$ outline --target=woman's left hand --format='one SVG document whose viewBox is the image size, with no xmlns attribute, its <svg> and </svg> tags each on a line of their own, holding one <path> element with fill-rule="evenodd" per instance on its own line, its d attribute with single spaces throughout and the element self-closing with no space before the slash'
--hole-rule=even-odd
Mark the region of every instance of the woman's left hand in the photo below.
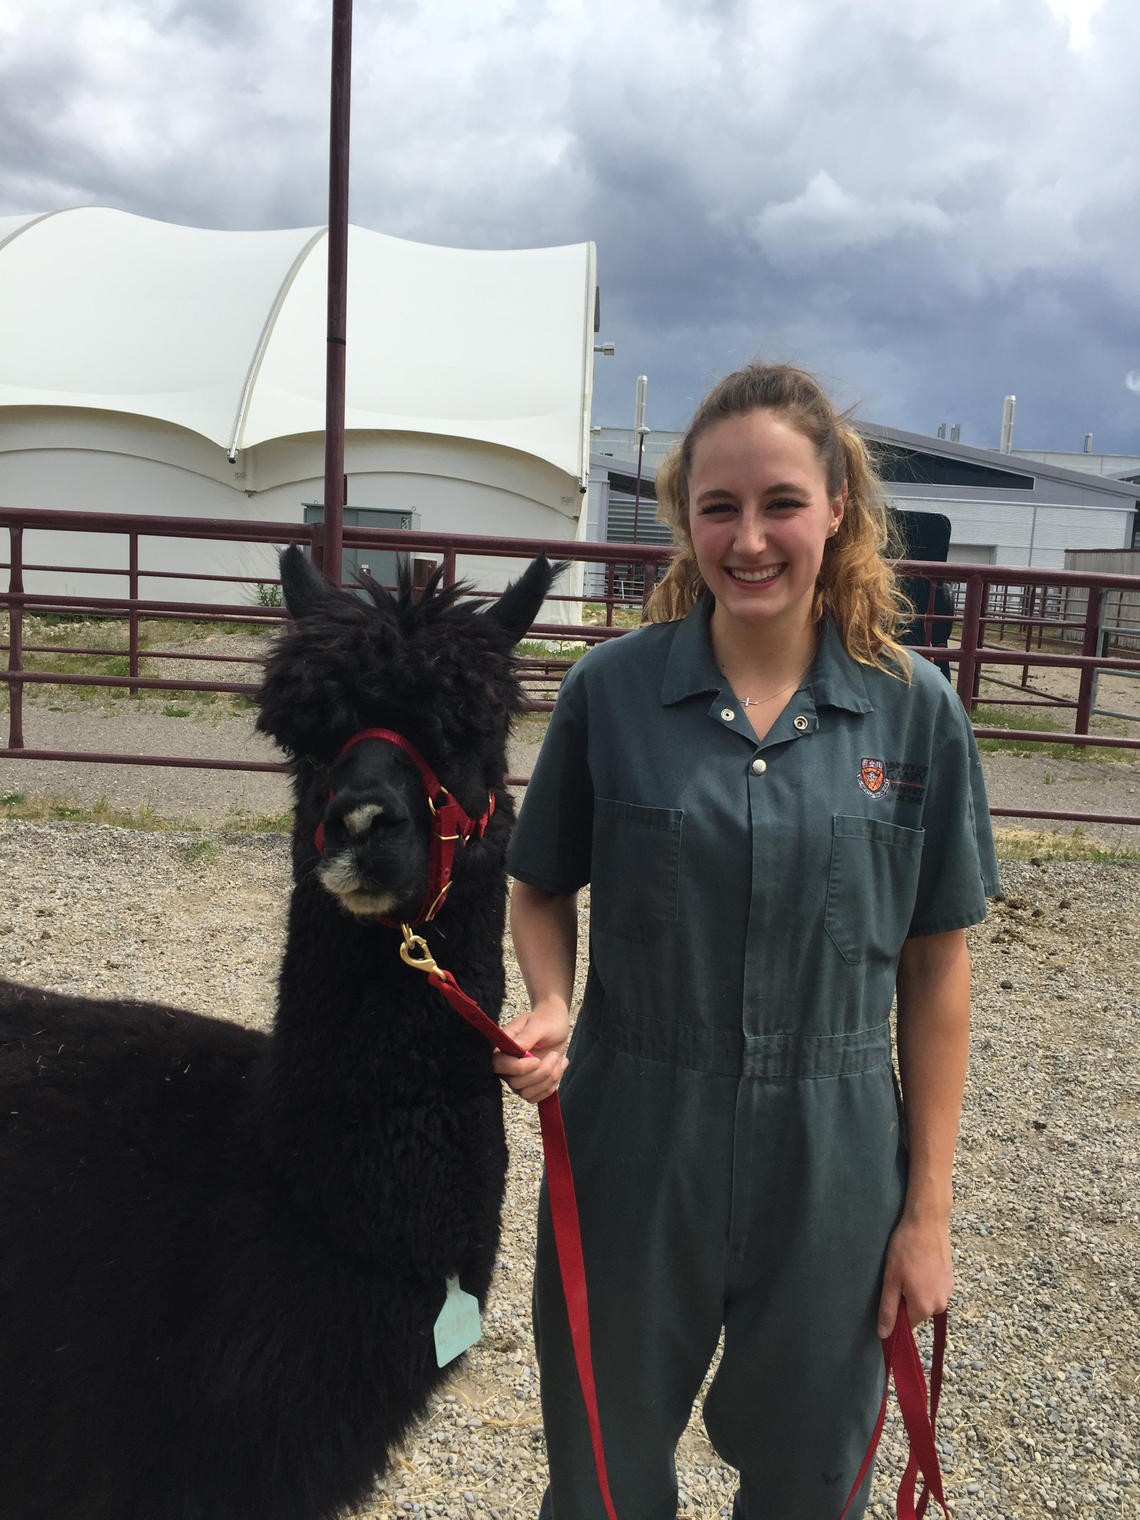
<svg viewBox="0 0 1140 1520">
<path fill-rule="evenodd" d="M 883 1287 L 878 1314 L 878 1334 L 885 1339 L 895 1326 L 900 1296 L 905 1298 L 908 1318 L 912 1329 L 921 1322 L 946 1309 L 953 1290 L 954 1281 L 948 1221 L 913 1219 L 904 1213 L 891 1236 L 887 1249 Z"/>
</svg>

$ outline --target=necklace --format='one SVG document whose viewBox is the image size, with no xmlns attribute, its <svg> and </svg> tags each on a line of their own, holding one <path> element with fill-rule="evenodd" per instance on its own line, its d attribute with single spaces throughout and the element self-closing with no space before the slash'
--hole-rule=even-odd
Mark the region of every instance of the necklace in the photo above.
<svg viewBox="0 0 1140 1520">
<path fill-rule="evenodd" d="M 764 705 L 789 691 L 797 688 L 803 681 L 814 660 L 814 653 L 811 661 L 807 664 L 794 681 L 767 696 L 759 698 L 751 697 L 742 697 L 738 699 L 745 708 Z"/>
<path fill-rule="evenodd" d="M 814 639 L 810 657 L 794 680 L 783 687 L 763 697 L 738 696 L 738 700 L 744 708 L 763 706 L 801 685 L 815 661 L 819 641 Z M 721 672 L 733 687 L 734 691 L 738 690 L 732 676 L 721 664 Z"/>
<path fill-rule="evenodd" d="M 763 698 L 744 697 L 740 699 L 742 704 L 746 708 L 753 706 L 763 705 L 773 700 L 780 695 L 799 686 L 803 678 L 802 676 L 785 687 Z"/>
</svg>

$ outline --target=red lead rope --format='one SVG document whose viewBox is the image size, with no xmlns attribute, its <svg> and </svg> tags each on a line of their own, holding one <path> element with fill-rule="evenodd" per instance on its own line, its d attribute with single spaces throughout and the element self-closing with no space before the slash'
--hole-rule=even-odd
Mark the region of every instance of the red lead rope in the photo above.
<svg viewBox="0 0 1140 1520">
<path fill-rule="evenodd" d="M 875 1428 L 867 1452 L 839 1519 L 844 1520 L 873 1462 L 883 1428 L 892 1374 L 910 1447 L 908 1463 L 897 1496 L 897 1520 L 923 1520 L 931 1494 L 949 1519 L 935 1442 L 934 1428 L 941 1388 L 947 1325 L 946 1313 L 935 1316 L 929 1411 L 922 1364 L 902 1300 L 893 1330 L 883 1344 L 886 1380 Z M 577 1206 L 563 1120 L 556 1091 L 538 1104 L 553 1231 L 575 1360 L 589 1427 L 599 1488 L 608 1520 L 617 1520 L 606 1468 L 591 1355 L 586 1283 Z M 404 941 L 399 950 L 406 963 L 427 973 L 429 982 L 463 1018 L 503 1052 L 518 1057 L 529 1055 L 460 989 L 451 973 L 437 966 L 424 940 L 403 925 Z M 924 1481 L 916 1509 L 915 1488 L 920 1470 Z"/>
<path fill-rule="evenodd" d="M 934 1433 L 941 1388 L 947 1330 L 947 1313 L 935 1314 L 929 1407 L 923 1369 L 904 1303 L 901 1299 L 895 1325 L 890 1335 L 882 1342 L 886 1378 L 878 1416 L 870 1444 L 839 1519 L 844 1520 L 871 1466 L 883 1429 L 892 1373 L 909 1444 L 909 1459 L 897 1493 L 897 1520 L 923 1520 L 930 1496 L 934 1497 L 947 1520 L 951 1519 L 944 1492 Z M 924 1478 L 916 1509 L 915 1488 L 919 1470 Z"/>
<path fill-rule="evenodd" d="M 556 1091 L 538 1103 L 552 1224 L 574 1355 L 589 1428 L 598 1483 L 608 1520 L 617 1520 L 608 1481 L 592 1363 L 586 1283 L 578 1212 L 563 1120 Z M 401 956 L 410 965 L 427 972 L 430 983 L 462 1017 L 504 1053 L 520 1058 L 530 1054 L 500 1028 L 456 983 L 451 973 L 436 966 L 424 941 L 405 927 Z M 414 946 L 419 956 L 410 954 Z"/>
</svg>

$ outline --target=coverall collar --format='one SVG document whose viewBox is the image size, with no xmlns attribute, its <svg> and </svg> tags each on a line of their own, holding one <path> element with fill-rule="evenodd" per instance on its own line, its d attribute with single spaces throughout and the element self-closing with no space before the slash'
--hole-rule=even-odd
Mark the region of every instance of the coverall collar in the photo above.
<svg viewBox="0 0 1140 1520">
<path fill-rule="evenodd" d="M 662 706 L 672 705 L 689 697 L 721 690 L 725 683 L 714 659 L 709 628 L 713 599 L 706 594 L 678 625 L 668 654 L 661 686 Z M 832 620 L 825 615 L 822 621 L 819 651 L 806 679 L 817 706 L 825 705 L 858 713 L 874 711 L 861 667 L 847 652 Z"/>
</svg>

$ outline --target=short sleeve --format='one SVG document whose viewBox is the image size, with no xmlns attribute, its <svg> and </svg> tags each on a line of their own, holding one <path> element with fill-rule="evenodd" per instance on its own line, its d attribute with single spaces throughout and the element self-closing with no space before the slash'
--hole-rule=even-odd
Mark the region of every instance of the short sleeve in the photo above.
<svg viewBox="0 0 1140 1520">
<path fill-rule="evenodd" d="M 1000 891 L 988 803 L 979 755 L 965 710 L 953 690 L 947 690 L 936 716 L 923 822 L 925 832 L 918 886 L 908 938 L 941 933 L 982 922 L 987 912 L 986 899 Z"/>
<path fill-rule="evenodd" d="M 508 853 L 508 870 L 512 876 L 544 891 L 571 895 L 590 880 L 594 798 L 588 759 L 587 692 L 578 664 L 565 677 L 526 792 Z"/>
</svg>

